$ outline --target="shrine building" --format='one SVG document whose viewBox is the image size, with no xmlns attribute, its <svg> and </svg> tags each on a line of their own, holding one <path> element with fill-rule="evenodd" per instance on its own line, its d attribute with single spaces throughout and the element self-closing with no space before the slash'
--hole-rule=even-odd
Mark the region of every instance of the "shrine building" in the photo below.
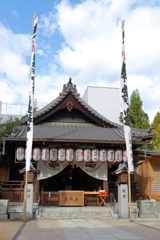
<svg viewBox="0 0 160 240">
<path fill-rule="evenodd" d="M 33 147 L 31 159 L 31 167 L 28 182 L 33 184 L 34 194 L 34 203 L 37 203 L 39 199 L 42 206 L 56 206 L 60 205 L 60 193 L 64 193 L 68 191 L 74 191 L 84 192 L 84 205 L 89 206 L 97 206 L 97 197 L 95 192 L 104 191 L 109 194 L 112 193 L 117 201 L 117 178 L 112 173 L 118 169 L 120 163 L 127 163 L 127 158 L 125 138 L 123 125 L 115 123 L 104 117 L 87 104 L 80 96 L 77 91 L 76 85 L 73 84 L 70 78 L 68 83 L 64 85 L 62 91 L 57 98 L 35 113 L 33 121 Z M 3 160 L 0 164 L 0 178 L 3 187 L 2 196 L 3 199 L 8 199 L 12 202 L 23 202 L 25 171 L 25 157 L 26 145 L 27 123 L 27 117 L 21 124 L 15 128 L 11 134 L 2 138 L 4 154 Z M 136 153 L 135 149 L 141 146 L 149 143 L 153 136 L 147 129 L 132 129 L 132 140 L 133 154 L 135 166 L 135 172 L 132 176 L 131 186 L 132 192 L 132 201 L 136 201 L 143 191 L 139 186 L 140 179 L 143 174 L 141 166 L 145 164 L 141 162 L 138 166 L 137 162 L 144 158 L 144 154 Z M 141 173 L 138 178 L 137 165 L 140 169 Z M 73 196 L 74 206 L 77 198 Z M 102 96 L 95 96 L 96 99 Z"/>
</svg>

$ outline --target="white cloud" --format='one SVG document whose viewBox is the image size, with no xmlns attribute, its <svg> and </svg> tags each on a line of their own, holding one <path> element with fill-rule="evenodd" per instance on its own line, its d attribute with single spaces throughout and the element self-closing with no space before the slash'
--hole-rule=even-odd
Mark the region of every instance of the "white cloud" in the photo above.
<svg viewBox="0 0 160 240">
<path fill-rule="evenodd" d="M 27 58 L 30 47 L 30 36 L 28 35 L 17 34 L 13 34 L 12 31 L 5 27 L 4 25 L 0 24 L 0 33 L 1 31 L 0 40 L 0 54 L 1 58 L 0 71 L 0 76 L 2 76 L 0 79 L 1 88 L 1 92 L 0 96 L 2 101 L 6 102 L 10 101 L 14 102 L 18 100 L 19 98 L 23 99 L 25 95 L 21 94 L 24 92 L 24 83 L 26 82 L 28 83 L 29 70 L 29 66 L 26 64 L 26 60 L 25 58 L 26 56 Z"/>
<path fill-rule="evenodd" d="M 140 6 L 132 8 L 133 3 L 137 4 L 137 1 L 94 1 L 88 0 L 74 7 L 67 2 L 63 2 L 57 6 L 58 23 L 66 42 L 63 46 L 58 55 L 61 66 L 63 67 L 65 72 L 71 73 L 78 84 L 91 84 L 96 82 L 98 86 L 100 82 L 104 82 L 113 87 L 117 82 L 117 87 L 119 87 L 121 67 L 121 31 L 120 20 L 126 19 L 126 33 L 125 31 L 126 39 L 127 72 L 128 78 L 129 92 L 131 93 L 134 89 L 138 88 L 140 92 L 142 100 L 144 104 L 146 112 L 149 111 L 159 104 L 159 94 L 160 82 L 156 81 L 156 76 L 160 74 L 159 66 L 160 58 L 160 43 L 160 31 L 159 27 L 160 17 L 160 7 Z"/>
<path fill-rule="evenodd" d="M 43 30 L 43 33 L 41 34 L 48 36 L 49 36 L 53 35 L 57 26 L 55 19 L 56 15 L 51 12 L 50 12 L 47 17 L 43 15 L 41 15 L 40 24 L 39 23 L 38 28 L 39 28 Z"/>
<path fill-rule="evenodd" d="M 125 20 L 126 52 L 126 59 L 129 94 L 138 87 L 144 106 L 145 110 L 150 116 L 151 122 L 160 104 L 159 96 L 160 88 L 160 70 L 159 66 L 160 58 L 160 30 L 159 26 L 160 18 L 160 7 L 155 6 L 156 1 L 148 2 L 133 0 L 129 1 L 125 0 L 100 0 L 98 1 L 88 0 L 74 5 L 67 1 L 64 1 L 54 6 L 54 10 L 46 15 L 43 14 L 39 19 L 38 27 L 39 31 L 37 53 L 41 57 L 45 57 L 47 64 L 44 68 L 45 74 L 40 73 L 40 69 L 36 69 L 36 81 L 35 96 L 39 104 L 47 103 L 55 98 L 61 90 L 63 86 L 71 76 L 82 96 L 87 85 L 91 85 L 120 87 L 121 61 L 121 20 Z M 22 100 L 26 102 L 28 98 L 27 93 L 24 89 L 24 82 L 28 80 L 29 67 L 26 63 L 26 59 L 30 54 L 30 44 L 31 36 L 22 34 L 14 34 L 0 23 L 0 50 L 1 58 L 0 73 L 4 77 L 0 81 L 3 82 L 5 77 L 6 85 L 2 85 L 4 90 L 10 89 L 10 84 L 15 92 L 11 100 L 17 99 L 17 95 L 22 96 Z M 59 43 L 58 48 L 54 45 L 56 36 Z M 18 85 L 16 87 L 12 86 L 14 82 Z M 51 58 L 46 59 L 49 53 Z"/>
<path fill-rule="evenodd" d="M 15 16 L 13 17 L 18 17 L 19 15 L 17 11 L 13 10 L 11 11 L 11 15 Z"/>
</svg>

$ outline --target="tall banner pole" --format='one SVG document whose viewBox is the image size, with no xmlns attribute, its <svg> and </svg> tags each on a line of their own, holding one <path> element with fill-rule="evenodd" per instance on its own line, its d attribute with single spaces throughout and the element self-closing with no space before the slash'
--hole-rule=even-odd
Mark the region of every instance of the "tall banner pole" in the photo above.
<svg viewBox="0 0 160 240">
<path fill-rule="evenodd" d="M 26 175 L 25 179 L 24 198 L 24 213 L 23 218 L 24 222 L 26 221 L 26 217 L 27 199 L 28 179 L 28 171 L 30 171 L 30 162 L 32 151 L 33 133 L 33 113 L 34 97 L 35 79 L 35 47 L 36 33 L 37 27 L 38 17 L 36 12 L 34 12 L 33 28 L 32 41 L 32 45 L 31 62 L 30 66 L 29 87 L 29 96 L 28 111 L 27 130 L 26 152 Z"/>
<path fill-rule="evenodd" d="M 128 163 L 128 179 L 129 197 L 129 201 L 130 217 L 130 221 L 132 221 L 132 216 L 131 197 L 131 188 L 130 173 L 134 171 L 133 157 L 132 148 L 131 130 L 130 125 L 129 108 L 128 93 L 127 80 L 126 67 L 125 48 L 125 33 L 124 29 L 125 21 L 121 21 L 122 33 L 122 61 L 121 80 L 121 87 L 123 106 L 123 116 L 124 130 L 126 146 L 127 151 Z"/>
</svg>

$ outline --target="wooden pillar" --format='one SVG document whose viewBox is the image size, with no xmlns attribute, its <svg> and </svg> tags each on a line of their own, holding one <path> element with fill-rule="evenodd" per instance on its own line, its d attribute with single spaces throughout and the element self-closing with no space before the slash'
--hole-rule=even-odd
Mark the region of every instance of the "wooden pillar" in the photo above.
<svg viewBox="0 0 160 240">
<path fill-rule="evenodd" d="M 107 180 L 103 180 L 103 190 L 107 190 L 105 191 L 108 192 L 108 181 Z"/>
<path fill-rule="evenodd" d="M 39 188 L 40 184 L 38 178 L 37 180 L 37 176 L 36 175 L 35 181 L 35 185 L 34 198 L 34 202 L 38 202 L 38 201 L 40 194 L 40 189 Z"/>
</svg>

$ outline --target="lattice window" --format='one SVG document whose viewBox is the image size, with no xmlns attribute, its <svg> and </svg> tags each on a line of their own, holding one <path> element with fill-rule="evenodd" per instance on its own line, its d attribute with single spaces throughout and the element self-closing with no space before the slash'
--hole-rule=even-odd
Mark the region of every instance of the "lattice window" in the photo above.
<svg viewBox="0 0 160 240">
<path fill-rule="evenodd" d="M 149 188 L 148 173 L 147 162 L 145 161 L 138 165 L 139 182 L 139 192 L 141 196 L 148 196 L 149 194 Z"/>
<path fill-rule="evenodd" d="M 152 183 L 152 194 L 160 194 L 160 163 L 156 162 L 151 162 L 150 165 L 151 163 L 151 167 Z"/>
</svg>

